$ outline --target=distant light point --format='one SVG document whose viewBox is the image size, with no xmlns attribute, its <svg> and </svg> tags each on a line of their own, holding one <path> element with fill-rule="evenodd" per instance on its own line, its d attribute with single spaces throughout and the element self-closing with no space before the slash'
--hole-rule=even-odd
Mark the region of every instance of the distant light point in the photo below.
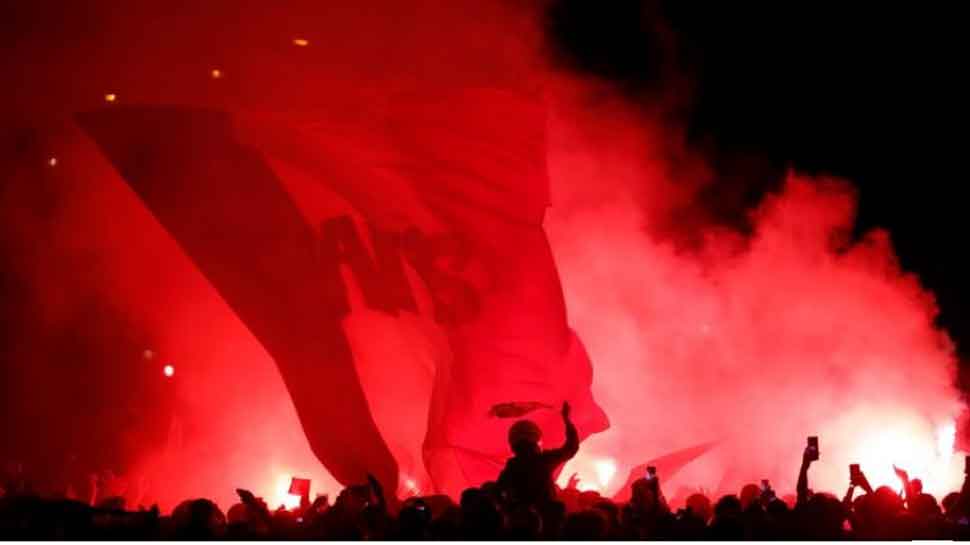
<svg viewBox="0 0 970 545">
<path fill-rule="evenodd" d="M 210 76 L 214 79 L 219 79 L 221 78 L 223 74 L 221 70 L 216 68 L 215 68 L 210 71 Z"/>
<path fill-rule="evenodd" d="M 55 157 L 50 157 L 47 162 L 50 167 L 56 167 L 58 163 L 58 159 Z"/>
<path fill-rule="evenodd" d="M 165 365 L 163 369 L 163 373 L 166 377 L 170 378 L 174 375 L 175 369 L 174 371 L 174 366 L 170 364 L 166 365 Z"/>
<path fill-rule="evenodd" d="M 294 38 L 292 41 L 293 44 L 300 47 L 305 47 L 309 45 L 309 41 L 305 39 L 301 38 Z"/>
<path fill-rule="evenodd" d="M 104 95 L 104 100 L 107 102 L 111 103 L 116 101 L 118 96 L 114 93 L 108 93 Z"/>
</svg>

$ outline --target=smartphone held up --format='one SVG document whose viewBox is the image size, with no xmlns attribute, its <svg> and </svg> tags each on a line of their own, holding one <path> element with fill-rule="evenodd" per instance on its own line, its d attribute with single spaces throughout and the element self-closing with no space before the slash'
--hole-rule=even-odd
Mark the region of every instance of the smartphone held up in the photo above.
<svg viewBox="0 0 970 545">
<path fill-rule="evenodd" d="M 810 461 L 815 461 L 819 460 L 819 451 L 818 436 L 808 436 L 807 439 L 807 444 L 806 448 L 807 456 Z"/>
</svg>

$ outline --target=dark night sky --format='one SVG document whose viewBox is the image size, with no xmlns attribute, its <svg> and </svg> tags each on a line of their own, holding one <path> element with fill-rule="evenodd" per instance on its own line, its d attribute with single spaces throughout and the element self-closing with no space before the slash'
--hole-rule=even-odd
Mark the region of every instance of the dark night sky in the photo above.
<svg viewBox="0 0 970 545">
<path fill-rule="evenodd" d="M 752 205 L 775 185 L 786 167 L 849 178 L 860 191 L 859 232 L 878 226 L 888 228 L 904 268 L 918 274 L 926 287 L 936 293 L 941 310 L 939 322 L 951 332 L 963 357 L 970 353 L 970 292 L 964 249 L 964 209 L 963 126 L 961 69 L 964 47 L 955 12 L 941 6 L 897 7 L 817 2 L 745 3 L 666 2 L 660 5 L 635 1 L 595 2 L 561 1 L 552 7 L 551 29 L 563 56 L 571 65 L 619 84 L 636 100 L 649 101 L 669 79 L 669 55 L 651 53 L 663 49 L 675 51 L 677 70 L 687 74 L 692 84 L 692 100 L 685 113 L 691 144 L 708 155 L 722 180 L 716 192 L 739 191 L 743 205 Z M 740 207 L 720 211 L 724 222 L 736 222 Z M 667 32 L 656 32 L 658 19 Z"/>
</svg>

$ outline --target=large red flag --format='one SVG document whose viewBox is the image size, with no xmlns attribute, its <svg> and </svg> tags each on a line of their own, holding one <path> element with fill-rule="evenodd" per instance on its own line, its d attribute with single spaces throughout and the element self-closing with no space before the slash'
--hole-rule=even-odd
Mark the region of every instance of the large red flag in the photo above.
<svg viewBox="0 0 970 545">
<path fill-rule="evenodd" d="M 543 110 L 529 98 L 496 90 L 469 89 L 430 96 L 399 95 L 350 111 L 265 115 L 226 113 L 170 107 L 114 108 L 80 115 L 78 119 L 125 179 L 277 362 L 314 453 L 341 483 L 361 482 L 370 471 L 394 491 L 400 471 L 430 476 L 436 489 L 456 496 L 463 488 L 495 477 L 508 453 L 504 438 L 510 421 L 495 417 L 495 405 L 523 403 L 537 408 L 527 415 L 541 425 L 550 444 L 563 439 L 557 407 L 570 400 L 582 436 L 605 429 L 608 421 L 590 395 L 592 370 L 583 346 L 568 326 L 559 279 L 541 222 L 548 203 Z"/>
</svg>

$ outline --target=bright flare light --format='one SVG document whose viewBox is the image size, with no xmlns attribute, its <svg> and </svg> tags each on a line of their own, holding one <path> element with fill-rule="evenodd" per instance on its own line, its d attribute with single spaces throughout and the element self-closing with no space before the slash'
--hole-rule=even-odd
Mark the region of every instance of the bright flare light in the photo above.
<svg viewBox="0 0 970 545">
<path fill-rule="evenodd" d="M 58 163 L 58 159 L 55 157 L 50 157 L 48 161 L 48 165 L 52 167 L 55 167 Z"/>
<path fill-rule="evenodd" d="M 598 483 L 601 489 L 606 489 L 612 479 L 616 475 L 617 467 L 615 460 L 609 458 L 596 461 L 594 465 Z"/>
<path fill-rule="evenodd" d="M 212 69 L 210 72 L 210 76 L 214 79 L 219 79 L 222 77 L 222 73 L 220 69 Z"/>
<path fill-rule="evenodd" d="M 941 494 L 951 491 L 954 485 L 953 460 L 955 436 L 955 425 L 951 422 L 938 426 L 935 430 L 935 443 L 918 430 L 909 430 L 904 427 L 882 430 L 862 438 L 860 442 L 864 447 L 856 451 L 856 459 L 873 487 L 888 486 L 898 492 L 901 488 L 901 482 L 893 470 L 893 465 L 905 470 L 911 479 L 918 478 L 922 480 L 926 491 L 930 493 Z"/>
<path fill-rule="evenodd" d="M 406 476 L 403 482 L 404 488 L 408 495 L 414 496 L 419 494 L 420 490 L 415 479 Z"/>
<path fill-rule="evenodd" d="M 104 100 L 107 102 L 111 103 L 116 101 L 117 97 L 118 96 L 114 93 L 108 93 L 104 95 Z"/>
<path fill-rule="evenodd" d="M 272 503 L 268 506 L 271 510 L 275 510 L 278 506 L 282 505 L 288 510 L 298 508 L 301 500 L 300 496 L 289 494 L 292 477 L 287 475 L 280 475 L 276 481 L 274 489 L 274 495 Z"/>
<path fill-rule="evenodd" d="M 955 448 L 956 430 L 955 424 L 951 422 L 941 425 L 937 430 L 937 449 L 939 456 L 943 458 L 947 461 L 951 459 Z"/>
<path fill-rule="evenodd" d="M 309 44 L 308 40 L 301 38 L 294 38 L 292 41 L 293 44 L 300 47 L 305 47 Z"/>
<path fill-rule="evenodd" d="M 163 366 L 163 374 L 167 377 L 171 378 L 174 374 L 175 370 L 174 371 L 174 366 L 170 364 Z"/>
<path fill-rule="evenodd" d="M 595 491 L 602 494 L 606 492 L 618 469 L 616 460 L 612 457 L 580 454 L 573 459 L 569 461 L 560 473 L 556 483 L 564 489 L 568 484 L 570 477 L 575 473 L 579 480 L 576 488 L 580 491 Z"/>
</svg>

